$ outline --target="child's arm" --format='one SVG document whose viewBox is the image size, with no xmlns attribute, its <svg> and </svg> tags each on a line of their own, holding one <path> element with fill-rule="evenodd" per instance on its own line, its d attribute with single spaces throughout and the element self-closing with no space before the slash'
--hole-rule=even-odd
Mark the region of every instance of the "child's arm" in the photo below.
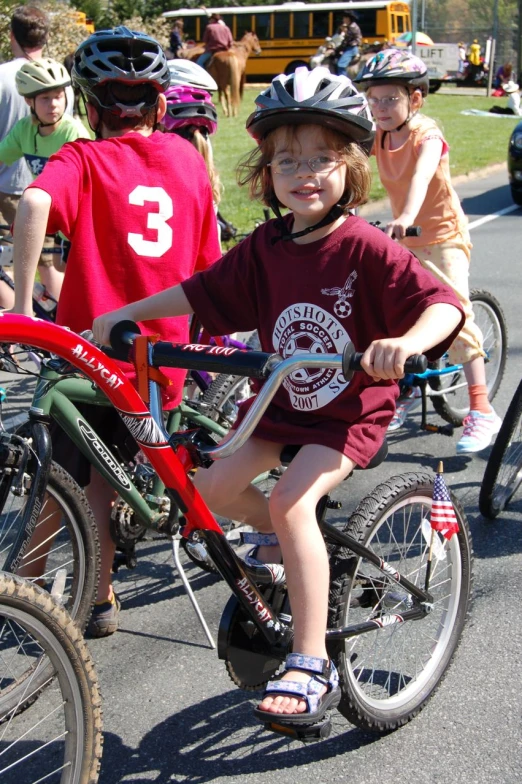
<svg viewBox="0 0 522 784">
<path fill-rule="evenodd" d="M 364 353 L 361 364 L 364 370 L 375 380 L 400 378 L 404 376 L 404 362 L 410 356 L 423 353 L 436 346 L 447 338 L 458 326 L 462 317 L 460 311 L 452 305 L 443 303 L 438 303 L 430 306 L 424 311 L 415 324 L 406 334 L 398 338 L 390 338 L 373 341 Z"/>
<path fill-rule="evenodd" d="M 387 224 L 386 233 L 399 239 L 403 239 L 407 227 L 413 225 L 425 199 L 428 187 L 437 169 L 443 151 L 443 141 L 439 138 L 426 139 L 422 144 L 406 199 L 403 211 L 398 218 Z"/>
<path fill-rule="evenodd" d="M 13 235 L 14 239 L 14 257 L 15 303 L 13 312 L 33 317 L 32 293 L 38 263 L 43 246 L 51 204 L 51 198 L 47 192 L 37 188 L 31 188 L 25 191 L 17 209 Z"/>
<path fill-rule="evenodd" d="M 141 322 L 163 318 L 192 314 L 193 310 L 185 294 L 181 285 L 177 285 L 164 291 L 133 303 L 98 317 L 93 321 L 93 331 L 94 339 L 103 345 L 111 344 L 109 338 L 112 327 L 120 321 L 125 320 L 137 321 Z"/>
</svg>

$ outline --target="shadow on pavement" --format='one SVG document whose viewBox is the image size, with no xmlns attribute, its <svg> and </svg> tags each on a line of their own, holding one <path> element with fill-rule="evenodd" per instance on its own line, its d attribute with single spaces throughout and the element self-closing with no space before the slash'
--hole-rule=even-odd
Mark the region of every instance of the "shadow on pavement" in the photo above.
<svg viewBox="0 0 522 784">
<path fill-rule="evenodd" d="M 99 784 L 118 784 L 127 777 L 137 784 L 153 781 L 157 784 L 175 784 L 179 782 L 201 784 L 223 778 L 239 781 L 246 775 L 268 773 L 330 759 L 356 750 L 379 740 L 380 736 L 351 727 L 337 711 L 332 713 L 333 729 L 330 739 L 307 745 L 264 731 L 252 716 L 252 702 L 240 691 L 232 691 L 203 701 L 178 712 L 149 732 L 135 750 L 124 745 L 119 737 L 109 732 L 105 732 L 103 761 Z"/>
</svg>

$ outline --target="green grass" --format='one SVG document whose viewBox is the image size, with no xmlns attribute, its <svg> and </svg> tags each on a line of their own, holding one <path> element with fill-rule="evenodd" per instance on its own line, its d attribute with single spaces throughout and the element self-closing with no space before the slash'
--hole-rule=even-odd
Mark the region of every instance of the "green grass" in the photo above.
<svg viewBox="0 0 522 784">
<path fill-rule="evenodd" d="M 452 176 L 463 174 L 506 160 L 508 140 L 517 119 L 501 119 L 462 115 L 461 110 L 472 108 L 486 110 L 495 103 L 506 103 L 501 99 L 465 95 L 447 95 L 435 94 L 429 96 L 423 110 L 425 114 L 434 118 L 443 130 L 450 147 L 450 163 Z M 218 130 L 213 142 L 215 161 L 225 188 L 220 208 L 224 216 L 242 231 L 252 230 L 257 219 L 262 218 L 262 206 L 249 200 L 247 189 L 238 187 L 235 177 L 235 170 L 240 157 L 255 146 L 245 130 L 246 119 L 253 110 L 255 98 L 260 88 L 246 88 L 238 118 L 225 118 L 218 106 L 219 118 Z M 370 200 L 382 198 L 385 194 L 378 177 L 374 159 L 372 159 L 373 183 Z"/>
</svg>

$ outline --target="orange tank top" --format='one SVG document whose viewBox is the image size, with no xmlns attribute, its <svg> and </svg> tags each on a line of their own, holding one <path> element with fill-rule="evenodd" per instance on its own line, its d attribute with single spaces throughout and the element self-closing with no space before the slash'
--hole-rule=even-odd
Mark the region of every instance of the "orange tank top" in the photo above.
<svg viewBox="0 0 522 784">
<path fill-rule="evenodd" d="M 438 138 L 442 140 L 443 146 L 441 157 L 434 175 L 428 187 L 425 199 L 415 219 L 415 224 L 422 227 L 421 237 L 408 237 L 403 240 L 403 244 L 410 248 L 419 247 L 455 239 L 467 241 L 467 219 L 461 207 L 459 199 L 451 183 L 449 164 L 448 145 L 436 123 L 427 117 L 419 116 L 406 141 L 399 149 L 389 150 L 389 134 L 385 134 L 383 150 L 383 131 L 378 128 L 373 151 L 376 156 L 380 178 L 388 194 L 394 218 L 398 218 L 403 211 L 415 168 L 423 142 L 429 139 Z"/>
</svg>

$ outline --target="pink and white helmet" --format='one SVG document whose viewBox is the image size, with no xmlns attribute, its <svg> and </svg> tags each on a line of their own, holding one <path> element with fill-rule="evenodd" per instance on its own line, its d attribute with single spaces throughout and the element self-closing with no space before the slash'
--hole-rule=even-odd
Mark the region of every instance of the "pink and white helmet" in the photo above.
<svg viewBox="0 0 522 784">
<path fill-rule="evenodd" d="M 194 126 L 206 129 L 209 134 L 214 134 L 217 129 L 217 113 L 209 93 L 202 89 L 188 85 L 175 84 L 169 87 L 164 94 L 167 100 L 167 111 L 162 121 L 162 125 L 169 131 L 176 131 L 188 126 Z"/>
<path fill-rule="evenodd" d="M 305 67 L 298 67 L 294 74 L 288 75 L 281 74 L 273 79 L 271 86 L 260 94 L 256 99 L 257 110 L 247 119 L 246 129 L 257 142 L 277 127 L 287 124 L 319 124 L 333 129 L 359 145 L 369 154 L 372 147 L 375 131 L 375 127 L 365 95 L 356 89 L 348 77 L 341 75 L 334 75 L 325 67 L 318 67 L 310 71 Z"/>
<path fill-rule="evenodd" d="M 408 51 L 397 49 L 387 49 L 378 53 L 372 58 L 367 61 L 356 80 L 361 89 L 365 90 L 371 87 L 386 84 L 400 84 L 420 90 L 425 97 L 429 89 L 429 78 L 427 68 L 423 60 Z"/>
</svg>

